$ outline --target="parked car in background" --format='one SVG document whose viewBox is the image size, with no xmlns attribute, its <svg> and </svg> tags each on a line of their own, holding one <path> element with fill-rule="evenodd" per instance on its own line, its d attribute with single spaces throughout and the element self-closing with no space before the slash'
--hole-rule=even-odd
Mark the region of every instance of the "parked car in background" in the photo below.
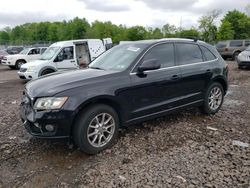
<svg viewBox="0 0 250 188">
<path fill-rule="evenodd" d="M 6 48 L 7 53 L 11 55 L 20 53 L 23 49 L 24 51 L 24 47 L 22 46 L 8 46 L 7 50 Z"/>
<path fill-rule="evenodd" d="M 87 67 L 90 62 L 106 51 L 103 41 L 99 39 L 81 39 L 79 40 L 63 41 L 52 44 L 41 57 L 39 60 L 33 61 L 26 64 L 22 65 L 20 70 L 18 72 L 20 79 L 30 80 L 58 71 L 62 71 L 82 68 Z M 105 43 L 106 45 L 109 43 Z"/>
<path fill-rule="evenodd" d="M 32 60 L 35 60 L 40 58 L 42 53 L 48 48 L 44 47 L 39 47 L 35 48 L 27 48 L 22 51 L 18 54 L 10 55 L 5 56 L 2 61 L 2 64 L 5 65 L 6 65 L 13 69 L 20 69 L 21 65 L 22 65 Z"/>
<path fill-rule="evenodd" d="M 250 39 L 245 39 L 247 40 L 235 40 L 219 41 L 216 45 L 216 47 L 218 51 L 223 58 L 233 58 L 231 59 L 236 60 L 238 55 L 247 48 L 250 44 Z"/>
<path fill-rule="evenodd" d="M 250 66 L 250 45 L 248 48 L 239 54 L 237 58 L 238 68 L 240 69 L 245 68 L 249 68 Z"/>
<path fill-rule="evenodd" d="M 45 138 L 63 138 L 68 137 L 72 138 L 81 151 L 91 154 L 95 154 L 111 146 L 117 138 L 119 128 L 135 123 L 141 122 L 167 114 L 174 111 L 189 107 L 201 107 L 204 112 L 208 114 L 214 114 L 219 111 L 228 87 L 227 79 L 228 71 L 226 63 L 214 47 L 204 42 L 185 39 L 162 39 L 160 40 L 140 41 L 117 45 L 94 60 L 87 69 L 72 71 L 51 76 L 45 76 L 39 79 L 33 80 L 26 85 L 20 108 L 21 118 L 25 126 L 29 133 L 36 137 Z"/>
<path fill-rule="evenodd" d="M 4 57 L 5 56 L 10 55 L 4 50 L 0 50 L 0 65 L 1 63 L 1 62 Z"/>
</svg>

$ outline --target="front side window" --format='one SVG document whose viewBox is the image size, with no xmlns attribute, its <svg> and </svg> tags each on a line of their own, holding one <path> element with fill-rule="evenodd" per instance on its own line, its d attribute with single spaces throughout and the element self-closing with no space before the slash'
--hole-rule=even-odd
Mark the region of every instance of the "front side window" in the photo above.
<svg viewBox="0 0 250 188">
<path fill-rule="evenodd" d="M 173 43 L 168 43 L 170 44 L 161 44 L 156 46 L 149 50 L 145 56 L 144 55 L 143 61 L 146 60 L 154 59 L 158 60 L 161 65 L 161 68 L 174 66 L 175 65 L 174 58 L 174 47 Z"/>
<path fill-rule="evenodd" d="M 200 46 L 204 57 L 205 61 L 211 61 L 215 59 L 216 59 L 216 57 L 210 50 L 203 46 Z"/>
<path fill-rule="evenodd" d="M 46 48 L 42 48 L 41 50 L 41 54 L 43 54 L 46 50 Z"/>
<path fill-rule="evenodd" d="M 40 49 L 31 49 L 28 54 L 29 55 L 33 55 L 40 54 Z"/>
<path fill-rule="evenodd" d="M 230 41 L 230 47 L 239 47 L 243 46 L 243 41 L 241 40 L 237 40 L 235 41 Z"/>
<path fill-rule="evenodd" d="M 203 60 L 202 56 L 201 51 L 198 45 L 194 44 L 184 43 L 176 43 L 176 46 L 177 58 L 180 65 L 190 64 L 194 63 L 203 62 Z"/>
<path fill-rule="evenodd" d="M 69 46 L 71 47 L 66 47 L 62 49 L 60 53 L 58 54 L 58 58 L 59 57 L 63 60 L 68 60 L 73 59 L 74 55 L 73 48 L 73 46 Z"/>
</svg>

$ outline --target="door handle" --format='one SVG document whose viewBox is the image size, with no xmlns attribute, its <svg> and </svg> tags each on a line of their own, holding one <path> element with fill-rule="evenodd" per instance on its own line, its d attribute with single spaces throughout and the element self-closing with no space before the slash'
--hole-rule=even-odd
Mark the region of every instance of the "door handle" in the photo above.
<svg viewBox="0 0 250 188">
<path fill-rule="evenodd" d="M 177 75 L 173 75 L 171 79 L 174 80 L 178 80 L 179 78 L 179 76 Z"/>
<path fill-rule="evenodd" d="M 69 61 L 73 63 L 76 61 L 72 60 L 73 61 Z"/>
</svg>

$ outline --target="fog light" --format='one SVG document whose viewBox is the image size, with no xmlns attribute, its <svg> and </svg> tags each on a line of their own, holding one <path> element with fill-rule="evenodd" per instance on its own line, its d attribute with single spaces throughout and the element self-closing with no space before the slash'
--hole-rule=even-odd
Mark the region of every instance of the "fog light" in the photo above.
<svg viewBox="0 0 250 188">
<path fill-rule="evenodd" d="M 54 126 L 52 125 L 45 125 L 45 129 L 50 132 L 54 131 Z"/>
</svg>

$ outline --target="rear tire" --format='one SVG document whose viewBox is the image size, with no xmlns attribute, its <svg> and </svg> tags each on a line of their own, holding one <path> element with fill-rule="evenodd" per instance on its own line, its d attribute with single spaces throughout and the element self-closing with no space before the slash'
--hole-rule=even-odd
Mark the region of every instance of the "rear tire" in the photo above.
<svg viewBox="0 0 250 188">
<path fill-rule="evenodd" d="M 54 72 L 56 72 L 54 70 L 50 69 L 46 69 L 44 70 L 43 70 L 40 76 L 42 76 L 53 73 Z"/>
<path fill-rule="evenodd" d="M 224 90 L 221 84 L 217 82 L 214 82 L 208 87 L 204 97 L 204 103 L 202 107 L 202 111 L 207 114 L 214 114 L 218 112 L 221 107 L 223 103 L 224 97 Z"/>
<path fill-rule="evenodd" d="M 116 140 L 118 135 L 119 122 L 119 118 L 115 110 L 111 107 L 107 105 L 101 104 L 96 104 L 98 105 L 91 106 L 79 113 L 74 125 L 73 130 L 73 139 L 75 143 L 80 149 L 83 152 L 90 154 L 96 154 L 103 150 L 108 148 L 112 146 Z"/>
</svg>

